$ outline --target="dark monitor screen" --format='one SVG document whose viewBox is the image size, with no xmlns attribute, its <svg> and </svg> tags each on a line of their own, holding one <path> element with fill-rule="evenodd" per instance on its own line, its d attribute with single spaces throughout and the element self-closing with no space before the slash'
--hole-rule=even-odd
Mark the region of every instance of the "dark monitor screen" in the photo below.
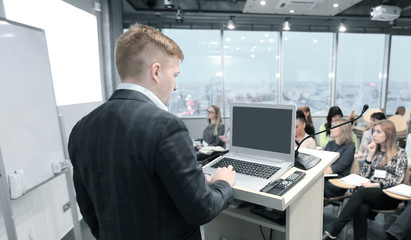
<svg viewBox="0 0 411 240">
<path fill-rule="evenodd" d="M 292 127 L 296 126 L 291 126 L 293 118 L 292 109 L 263 108 L 257 107 L 250 107 L 234 106 L 232 111 L 232 146 L 282 153 L 289 154 L 292 148 L 290 147 L 292 135 Z"/>
</svg>

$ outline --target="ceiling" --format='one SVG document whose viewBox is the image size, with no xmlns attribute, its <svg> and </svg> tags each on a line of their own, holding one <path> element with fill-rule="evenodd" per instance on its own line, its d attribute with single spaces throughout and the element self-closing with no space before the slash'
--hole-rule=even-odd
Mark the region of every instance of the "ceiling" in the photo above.
<svg viewBox="0 0 411 240">
<path fill-rule="evenodd" d="M 123 0 L 123 23 L 125 28 L 131 24 L 137 22 L 153 25 L 159 28 L 165 27 L 174 28 L 203 28 L 220 29 L 230 18 L 234 19 L 238 29 L 264 30 L 268 29 L 277 30 L 285 19 L 289 19 L 294 26 L 291 30 L 304 31 L 334 31 L 335 26 L 342 21 L 349 25 L 358 32 L 384 32 L 391 31 L 411 33 L 411 0 L 287 0 L 266 0 L 266 6 L 260 6 L 260 0 Z M 383 21 L 370 21 L 370 12 L 372 8 L 381 5 L 383 1 L 387 5 L 391 4 L 400 7 L 402 11 L 400 17 L 393 22 Z M 177 9 L 181 9 L 182 17 L 182 22 L 176 22 Z M 339 4 L 338 8 L 333 7 L 334 2 Z M 170 1 L 173 6 L 167 6 Z M 295 13 L 289 13 L 292 8 Z"/>
</svg>

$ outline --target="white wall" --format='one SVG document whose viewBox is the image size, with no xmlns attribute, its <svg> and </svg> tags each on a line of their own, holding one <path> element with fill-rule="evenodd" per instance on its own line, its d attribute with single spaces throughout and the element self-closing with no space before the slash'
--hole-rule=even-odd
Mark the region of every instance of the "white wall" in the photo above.
<svg viewBox="0 0 411 240">
<path fill-rule="evenodd" d="M 61 175 L 17 199 L 12 201 L 12 208 L 16 229 L 18 239 L 41 240 L 53 240 L 60 239 L 70 231 L 73 227 L 71 209 L 63 213 L 63 205 L 69 202 L 67 183 L 65 175 Z M 89 103 L 63 106 L 58 107 L 59 113 L 63 114 L 64 118 L 66 135 L 68 136 L 76 122 L 93 109 L 101 104 L 101 102 L 93 102 Z M 3 224 L 0 227 L 0 240 L 7 240 L 7 235 Z M 81 219 L 80 213 L 78 218 Z M 75 208 L 78 211 L 77 205 Z"/>
</svg>

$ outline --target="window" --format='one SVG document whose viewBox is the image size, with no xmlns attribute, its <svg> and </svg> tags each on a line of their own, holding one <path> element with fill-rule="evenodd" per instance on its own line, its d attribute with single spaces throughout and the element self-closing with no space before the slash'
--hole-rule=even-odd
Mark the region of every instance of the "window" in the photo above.
<svg viewBox="0 0 411 240">
<path fill-rule="evenodd" d="M 306 105 L 310 107 L 312 115 L 326 115 L 329 108 L 331 99 L 330 92 L 331 86 L 330 75 L 332 60 L 332 51 L 333 33 L 283 32 L 283 97 L 282 102 L 296 104 L 297 106 Z"/>
<path fill-rule="evenodd" d="M 345 33 L 339 35 L 337 62 L 337 74 L 336 103 L 342 110 L 346 117 L 353 109 L 358 115 L 364 104 L 368 104 L 370 108 L 381 108 L 380 104 L 381 102 L 382 75 L 384 54 L 385 39 L 385 35 L 381 34 L 351 34 Z"/>
<path fill-rule="evenodd" d="M 229 116 L 230 103 L 234 101 L 269 102 L 277 103 L 278 89 L 278 64 L 279 60 L 278 55 L 278 32 L 235 31 L 225 31 L 223 40 L 224 44 L 224 70 L 225 102 L 225 116 Z"/>
<path fill-rule="evenodd" d="M 180 47 L 184 54 L 184 60 L 180 65 L 180 74 L 177 78 L 177 90 L 172 96 L 169 102 L 169 111 L 180 117 L 195 116 L 205 117 L 207 109 L 209 105 L 222 105 L 222 85 L 221 62 L 220 30 L 194 30 L 190 29 L 186 30 L 167 29 L 163 29 L 163 33 L 175 41 Z"/>
<path fill-rule="evenodd" d="M 80 103 L 98 101 L 102 101 L 102 88 L 100 76 L 98 32 L 97 34 L 97 20 L 95 16 L 72 6 L 62 1 L 50 0 L 41 0 L 37 1 L 27 0 L 3 0 L 7 19 L 44 29 L 46 34 L 47 43 L 49 51 L 49 56 L 57 106 Z"/>
<path fill-rule="evenodd" d="M 391 52 L 390 61 L 389 76 L 388 93 L 387 97 L 386 112 L 388 114 L 394 114 L 396 110 L 397 106 L 403 106 L 409 109 L 411 108 L 411 97 L 410 93 L 411 85 L 411 71 L 408 60 L 411 55 L 411 36 L 393 36 L 391 44 Z"/>
</svg>

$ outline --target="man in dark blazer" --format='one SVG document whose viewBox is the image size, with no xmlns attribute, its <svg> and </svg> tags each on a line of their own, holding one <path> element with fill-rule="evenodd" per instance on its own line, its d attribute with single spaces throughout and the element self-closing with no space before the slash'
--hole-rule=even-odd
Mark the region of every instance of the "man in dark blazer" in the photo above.
<svg viewBox="0 0 411 240">
<path fill-rule="evenodd" d="M 199 226 L 210 221 L 230 204 L 236 174 L 232 167 L 218 169 L 214 177 L 205 176 L 197 163 L 194 148 L 187 128 L 179 118 L 167 111 L 167 105 L 172 93 L 176 88 L 175 78 L 179 73 L 179 63 L 185 57 L 176 43 L 152 27 L 136 24 L 118 39 L 116 45 L 116 67 L 121 80 L 120 84 L 109 100 L 80 120 L 72 130 L 69 141 L 69 152 L 73 167 L 73 178 L 79 206 L 84 219 L 97 239 L 125 240 L 130 239 L 201 239 Z"/>
</svg>

